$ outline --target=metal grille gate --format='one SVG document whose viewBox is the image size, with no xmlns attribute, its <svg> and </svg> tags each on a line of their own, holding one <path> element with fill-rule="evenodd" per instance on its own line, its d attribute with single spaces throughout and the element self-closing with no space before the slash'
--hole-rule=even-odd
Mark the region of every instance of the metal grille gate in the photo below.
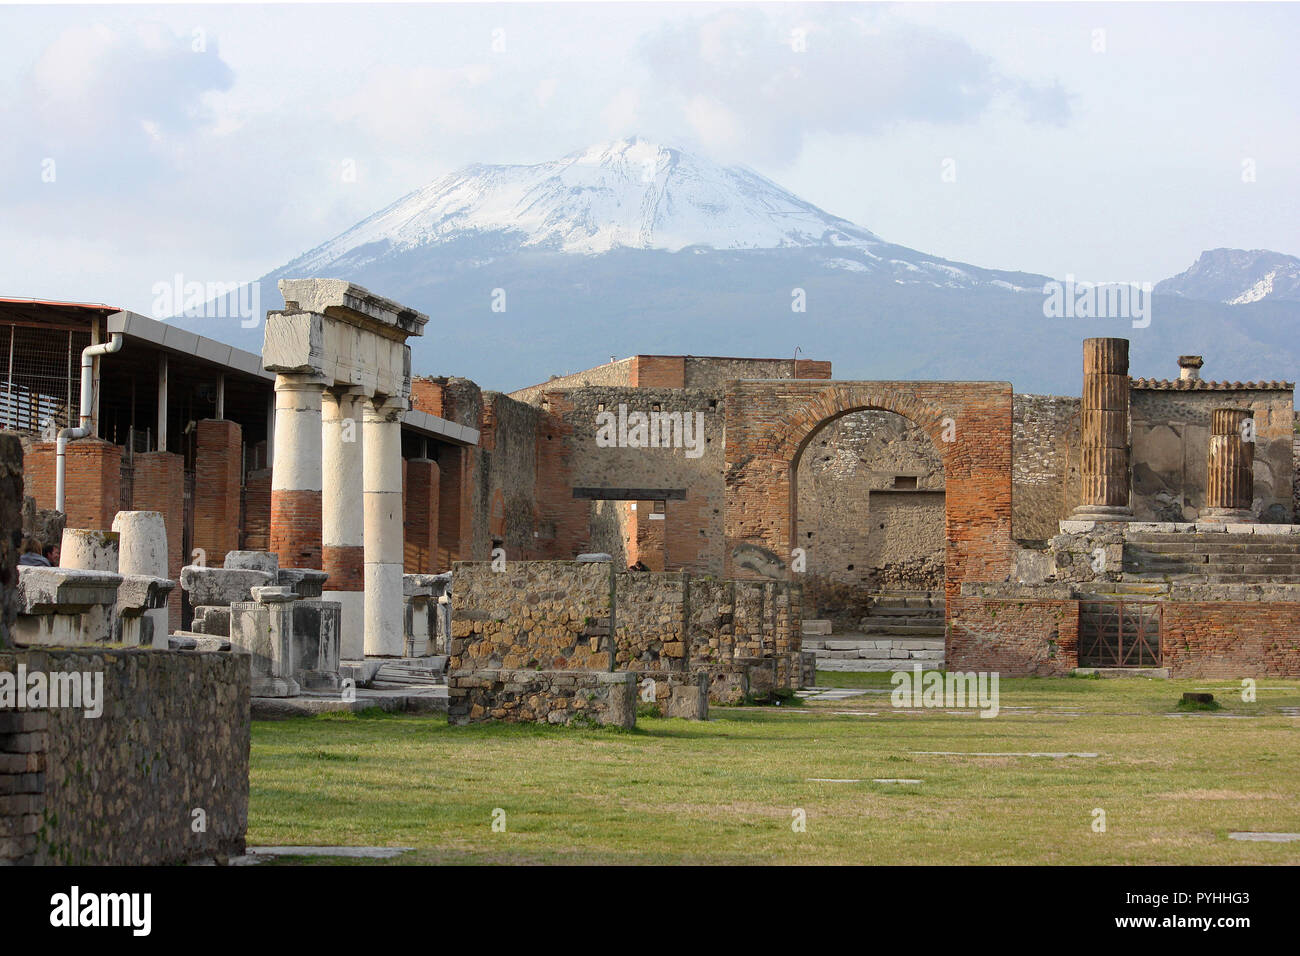
<svg viewBox="0 0 1300 956">
<path fill-rule="evenodd" d="M 1160 643 L 1163 603 L 1151 601 L 1088 601 L 1080 603 L 1079 641 L 1079 667 L 1119 668 L 1157 667 L 1161 664 Z"/>
</svg>

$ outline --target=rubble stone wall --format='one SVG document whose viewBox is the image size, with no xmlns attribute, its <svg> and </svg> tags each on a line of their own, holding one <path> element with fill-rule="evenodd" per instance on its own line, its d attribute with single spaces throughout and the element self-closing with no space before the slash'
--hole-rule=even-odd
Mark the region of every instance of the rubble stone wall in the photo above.
<svg viewBox="0 0 1300 956">
<path fill-rule="evenodd" d="M 0 651 L 0 672 L 35 674 L 103 674 L 102 715 L 88 718 L 84 707 L 63 706 L 0 710 L 0 863 L 158 865 L 242 854 L 244 847 L 249 797 L 250 675 L 247 657 L 174 651 L 88 650 Z"/>
<path fill-rule="evenodd" d="M 491 720 L 569 725 L 611 725 L 627 729 L 635 727 L 637 700 L 636 674 L 630 672 L 616 673 L 592 671 L 490 669 L 455 672 L 448 676 L 449 722 L 455 726 Z"/>
</svg>

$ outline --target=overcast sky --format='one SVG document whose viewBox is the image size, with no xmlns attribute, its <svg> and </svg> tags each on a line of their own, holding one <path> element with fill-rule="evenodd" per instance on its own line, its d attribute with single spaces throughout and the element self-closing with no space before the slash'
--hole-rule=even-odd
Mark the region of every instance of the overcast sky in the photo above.
<svg viewBox="0 0 1300 956">
<path fill-rule="evenodd" d="M 538 4 L 0 7 L 0 294 L 98 301 L 148 312 L 153 284 L 181 272 L 190 281 L 255 279 L 429 180 L 470 163 L 538 163 L 608 139 L 634 134 L 752 167 L 811 202 L 905 246 L 982 266 L 1114 281 L 1156 281 L 1185 269 L 1203 249 L 1227 246 L 1300 253 L 1300 11 L 1296 4 Z"/>
</svg>

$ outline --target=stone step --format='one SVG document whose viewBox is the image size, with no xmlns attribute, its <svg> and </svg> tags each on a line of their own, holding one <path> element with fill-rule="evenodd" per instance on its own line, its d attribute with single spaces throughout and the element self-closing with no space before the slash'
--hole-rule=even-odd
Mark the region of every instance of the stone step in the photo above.
<svg viewBox="0 0 1300 956">
<path fill-rule="evenodd" d="M 911 661 L 876 659 L 840 660 L 825 660 L 818 658 L 817 669 L 827 671 L 861 673 L 874 673 L 891 672 L 901 670 L 910 671 L 914 663 L 920 663 L 928 670 L 942 669 L 942 660 Z"/>
<path fill-rule="evenodd" d="M 890 635 L 920 637 L 926 637 L 934 635 L 943 636 L 945 629 L 943 620 L 933 622 L 912 624 L 892 623 L 872 623 L 864 622 L 858 630 L 862 633 L 868 635 Z"/>
<path fill-rule="evenodd" d="M 863 637 L 851 640 L 837 639 L 822 642 L 822 649 L 830 651 L 849 651 L 864 648 L 910 650 L 943 650 L 945 641 L 941 637 L 919 638 L 869 638 Z"/>
<path fill-rule="evenodd" d="M 1127 540 L 1124 550 L 1168 554 L 1221 552 L 1226 553 L 1266 553 L 1295 554 L 1300 553 L 1300 535 L 1274 539 L 1251 536 L 1243 536 L 1242 540 L 1167 540 L 1150 542 Z"/>
<path fill-rule="evenodd" d="M 942 604 L 939 608 L 929 607 L 911 607 L 881 606 L 877 605 L 868 609 L 867 616 L 876 617 L 902 617 L 942 615 Z"/>
</svg>

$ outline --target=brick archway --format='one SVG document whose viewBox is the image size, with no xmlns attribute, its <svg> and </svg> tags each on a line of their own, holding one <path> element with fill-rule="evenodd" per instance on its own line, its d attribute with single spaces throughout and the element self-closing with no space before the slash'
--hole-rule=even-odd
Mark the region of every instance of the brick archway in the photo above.
<svg viewBox="0 0 1300 956">
<path fill-rule="evenodd" d="M 1012 452 L 1012 389 L 1009 383 L 889 382 L 830 382 L 810 380 L 768 380 L 730 382 L 726 397 L 726 575 L 739 577 L 759 576 L 736 563 L 737 549 L 749 545 L 771 551 L 787 568 L 794 541 L 796 470 L 801 452 L 813 435 L 830 421 L 859 410 L 877 409 L 901 414 L 924 429 L 939 450 L 945 472 L 946 498 L 945 592 L 950 607 L 964 581 L 1002 581 L 1012 569 L 1014 550 L 1011 534 Z"/>
</svg>

